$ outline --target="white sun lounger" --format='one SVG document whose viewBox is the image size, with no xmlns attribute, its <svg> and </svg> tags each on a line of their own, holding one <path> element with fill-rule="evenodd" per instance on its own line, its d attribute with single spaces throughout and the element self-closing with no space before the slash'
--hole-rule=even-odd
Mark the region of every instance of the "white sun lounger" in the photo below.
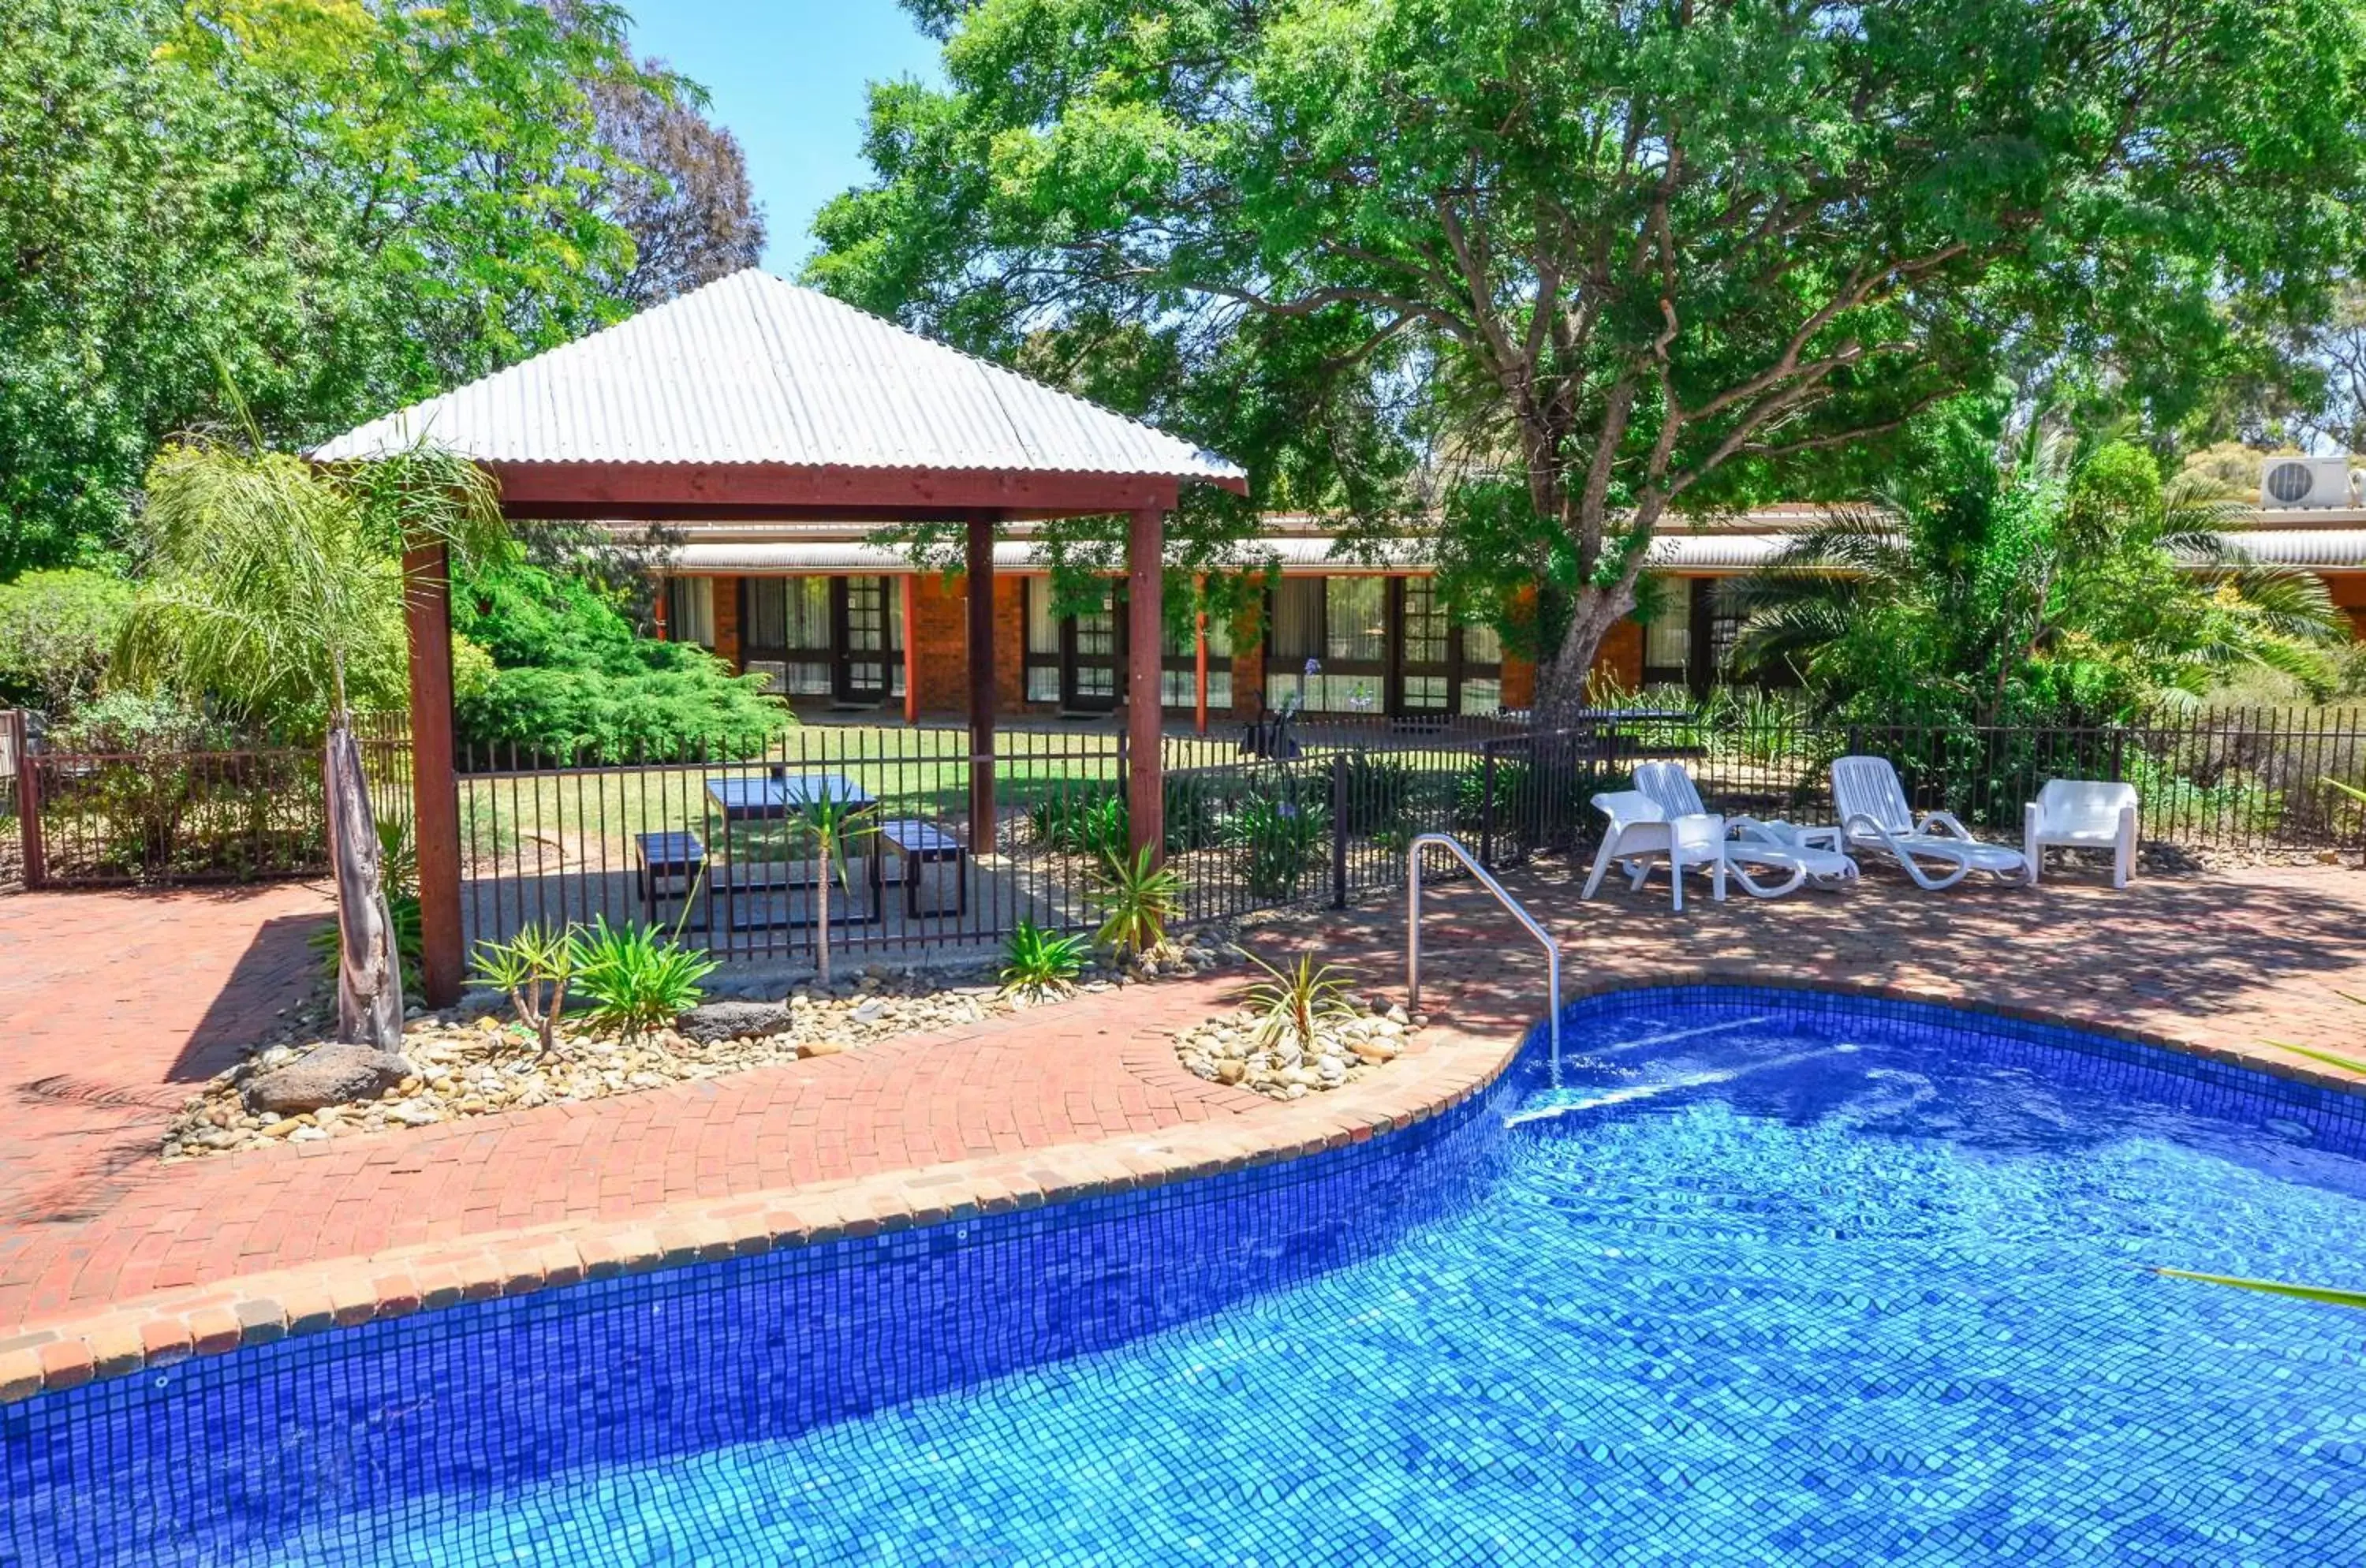
<svg viewBox="0 0 2366 1568">
<path fill-rule="evenodd" d="M 1751 896 L 1763 898 L 1784 896 L 1810 882 L 1819 887 L 1835 887 L 1858 878 L 1859 867 L 1845 852 L 1809 841 L 1809 831 L 1784 822 L 1768 823 L 1745 816 L 1720 816 L 1725 833 L 1722 845 L 1727 868 Z M 1635 790 L 1651 799 L 1669 819 L 1709 814 L 1687 769 L 1679 761 L 1665 761 L 1639 763 L 1634 772 Z M 1762 882 L 1755 874 L 1779 873 L 1780 882 Z"/>
<path fill-rule="evenodd" d="M 1831 789 L 1844 846 L 1858 850 L 1880 850 L 1891 854 L 1917 885 L 1931 891 L 1950 887 L 1977 871 L 2008 883 L 2028 885 L 2035 881 L 2028 860 L 2021 851 L 1976 840 L 1953 815 L 1943 810 L 1914 818 L 1891 762 L 1881 757 L 1852 756 L 1836 760 L 1831 766 Z M 1925 861 L 1939 869 L 1926 871 Z"/>
<path fill-rule="evenodd" d="M 2038 799 L 2026 805 L 2024 815 L 2024 848 L 2033 884 L 2037 880 L 2045 847 L 2109 851 L 2113 856 L 2112 886 L 2124 889 L 2133 874 L 2138 835 L 2138 797 L 2134 785 L 2124 783 L 2054 780 L 2042 786 Z"/>
<path fill-rule="evenodd" d="M 1692 867 L 1706 868 L 1711 872 L 1714 899 L 1725 899 L 1728 863 L 1723 852 L 1724 828 L 1722 818 L 1707 813 L 1671 817 L 1649 797 L 1633 790 L 1595 794 L 1592 802 L 1608 819 L 1604 838 L 1581 897 L 1592 898 L 1611 864 L 1617 863 L 1629 877 L 1630 888 L 1640 889 L 1654 861 L 1664 861 L 1670 865 L 1674 909 L 1682 911 L 1684 871 Z"/>
</svg>

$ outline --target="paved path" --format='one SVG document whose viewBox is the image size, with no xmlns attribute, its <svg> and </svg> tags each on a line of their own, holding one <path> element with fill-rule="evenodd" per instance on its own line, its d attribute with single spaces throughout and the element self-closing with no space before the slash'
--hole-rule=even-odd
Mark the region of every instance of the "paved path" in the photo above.
<svg viewBox="0 0 2366 1568">
<path fill-rule="evenodd" d="M 227 1301 L 253 1278 L 332 1267 L 365 1296 L 385 1258 L 463 1249 L 492 1269 L 484 1290 L 501 1289 L 501 1238 L 522 1243 L 890 1176 L 921 1187 L 930 1168 L 1033 1157 L 1049 1149 L 1149 1147 L 1127 1141 L 1215 1122 L 1297 1139 L 1307 1120 L 1290 1108 L 1192 1080 L 1175 1068 L 1164 1035 L 1222 1000 L 1237 981 L 1199 980 L 1107 994 L 967 1030 L 602 1100 L 163 1167 L 144 1154 L 186 1090 L 289 1000 L 306 962 L 302 935 L 325 908 L 317 893 L 286 886 L 249 896 L 24 896 L 0 900 L 0 1359 L 61 1324 L 126 1303 Z M 1572 875 L 1547 868 L 1511 880 L 1565 941 L 1573 990 L 1674 975 L 1774 976 L 1963 995 L 2276 1060 L 2270 1039 L 2366 1057 L 2366 1009 L 2338 994 L 2366 991 L 2366 874 L 2327 869 L 2143 881 L 2123 895 L 2092 879 L 1929 896 L 1881 877 L 1848 893 L 1668 910 L 1663 889 L 1579 905 Z M 1507 1038 L 1541 1006 L 1541 961 L 1467 885 L 1440 892 L 1425 999 L 1465 1037 Z M 1279 951 L 1309 942 L 1382 984 L 1402 974 L 1402 914 L 1393 901 L 1277 928 L 1264 940 Z"/>
</svg>

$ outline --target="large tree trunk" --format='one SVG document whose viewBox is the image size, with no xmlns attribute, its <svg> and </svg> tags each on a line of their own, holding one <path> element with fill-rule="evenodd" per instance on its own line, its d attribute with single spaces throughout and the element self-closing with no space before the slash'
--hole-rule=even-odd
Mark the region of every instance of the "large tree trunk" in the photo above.
<svg viewBox="0 0 2366 1568">
<path fill-rule="evenodd" d="M 394 925 L 381 879 L 382 852 L 357 742 L 342 717 L 329 730 L 324 766 L 325 811 L 330 854 L 338 888 L 339 914 L 338 1040 L 394 1052 L 401 1043 L 403 1008 Z"/>
<path fill-rule="evenodd" d="M 1586 705 L 1586 691 L 1599 646 L 1620 617 L 1632 608 L 1632 591 L 1586 589 L 1578 592 L 1570 626 L 1558 649 L 1545 652 L 1538 664 L 1532 728 L 1542 731 L 1572 728 Z"/>
</svg>

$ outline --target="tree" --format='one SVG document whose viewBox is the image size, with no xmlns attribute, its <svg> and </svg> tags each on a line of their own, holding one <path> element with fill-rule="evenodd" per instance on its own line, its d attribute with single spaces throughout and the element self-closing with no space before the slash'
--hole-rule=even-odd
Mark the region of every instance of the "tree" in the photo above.
<svg viewBox="0 0 2366 1568">
<path fill-rule="evenodd" d="M 615 296 L 637 310 L 653 305 L 760 262 L 766 237 L 765 220 L 750 188 L 739 143 L 730 131 L 708 121 L 692 91 L 670 76 L 660 62 L 648 62 L 638 79 L 600 75 L 588 83 L 601 141 L 618 163 L 603 196 L 606 213 L 633 241 L 633 261 L 612 286 Z M 648 83 L 673 83 L 670 90 Z"/>
<path fill-rule="evenodd" d="M 269 439 L 299 446 L 567 340 L 625 313 L 616 284 L 633 266 L 633 237 L 594 198 L 625 175 L 621 157 L 602 140 L 586 84 L 622 84 L 673 94 L 673 81 L 641 71 L 625 47 L 625 15 L 611 5 L 465 0 L 433 6 L 367 0 L 0 0 L 0 581 L 33 566 L 91 563 L 122 543 L 141 470 L 170 434 L 224 422 L 220 363 Z"/>
<path fill-rule="evenodd" d="M 97 693 L 132 595 L 131 584 L 109 574 L 94 570 L 35 571 L 0 588 L 0 697 L 28 701 L 60 719 Z"/>
<path fill-rule="evenodd" d="M 1994 724 L 2028 720 L 2079 725 L 2126 718 L 2160 700 L 2198 697 L 2244 664 L 2274 669 L 2322 692 L 2333 675 L 2326 652 L 2343 629 L 2319 578 L 2248 561 L 2222 533 L 2235 510 L 2187 477 L 2163 484 L 2151 455 L 2121 441 L 2083 451 L 2036 418 L 1999 446 L 1991 423 L 1976 416 L 1944 422 L 1873 507 L 1843 511 L 1797 540 L 1765 570 L 1731 586 L 1729 601 L 1742 617 L 1730 658 L 1740 673 L 1797 678 L 1823 707 L 1871 721 L 1904 715 Z"/>
<path fill-rule="evenodd" d="M 254 724 L 322 724 L 329 845 L 340 896 L 339 1038 L 391 1051 L 399 1047 L 403 1014 L 394 924 L 381 874 L 382 851 L 350 721 L 357 694 L 401 686 L 402 550 L 426 543 L 442 543 L 463 561 L 498 558 L 509 547 L 493 484 L 472 462 L 427 447 L 326 473 L 290 456 L 191 439 L 167 446 L 151 466 L 141 525 L 151 573 L 125 624 L 117 658 L 124 677 L 194 695 Z"/>
<path fill-rule="evenodd" d="M 1248 10 L 1215 0 L 1014 0 L 987 6 L 907 0 L 945 39 L 946 91 L 904 85 L 874 94 L 870 148 L 877 180 L 824 212 L 815 276 L 831 289 L 1006 355 L 1026 333 L 1098 318 L 1134 324 L 1176 350 L 1170 400 L 1188 409 L 1231 357 L 1304 355 L 1318 384 L 1363 391 L 1304 406 L 1375 410 L 1334 426 L 1350 449 L 1377 434 L 1418 453 L 1449 537 L 1476 517 L 1490 534 L 1494 587 L 1543 589 L 1539 722 L 1572 713 L 1600 637 L 1630 608 L 1651 537 L 1668 520 L 1746 500 L 1990 377 L 2007 352 L 2109 364 L 2129 400 L 2172 418 L 2233 347 L 2324 311 L 2327 276 L 2356 251 L 2361 17 L 2336 0 L 1881 0 L 1842 6 L 1816 0 L 1295 0 Z M 1222 419 L 1181 429 L 1221 440 Z"/>
</svg>

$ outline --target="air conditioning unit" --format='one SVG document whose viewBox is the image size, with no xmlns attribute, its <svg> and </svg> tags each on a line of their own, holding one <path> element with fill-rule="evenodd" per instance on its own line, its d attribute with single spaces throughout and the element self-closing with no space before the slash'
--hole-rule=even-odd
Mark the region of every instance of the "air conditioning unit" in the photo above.
<svg viewBox="0 0 2366 1568">
<path fill-rule="evenodd" d="M 2321 457 L 2269 457 L 2262 469 L 2261 509 L 2316 509 L 2349 507 L 2355 503 L 2348 456 Z"/>
</svg>

